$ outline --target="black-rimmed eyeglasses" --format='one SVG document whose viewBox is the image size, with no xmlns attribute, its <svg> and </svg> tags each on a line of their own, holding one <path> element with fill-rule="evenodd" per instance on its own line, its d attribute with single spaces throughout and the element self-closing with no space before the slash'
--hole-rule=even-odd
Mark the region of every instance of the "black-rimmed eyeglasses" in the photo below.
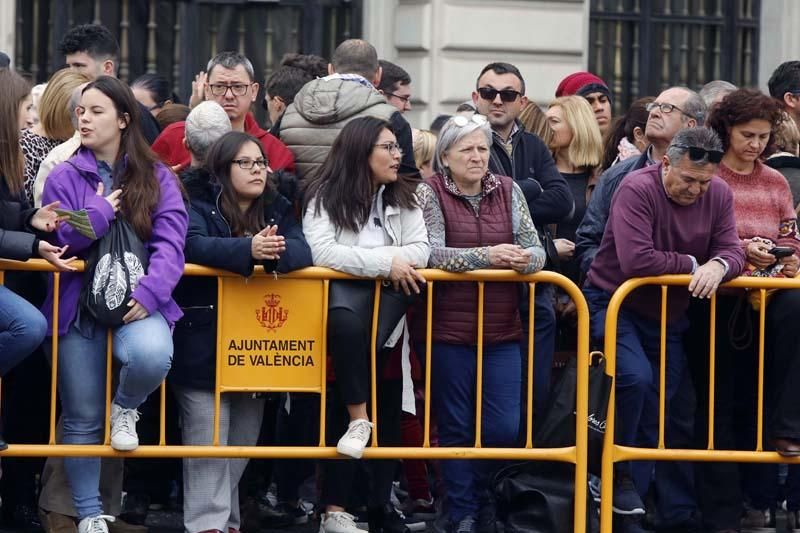
<svg viewBox="0 0 800 533">
<path fill-rule="evenodd" d="M 251 170 L 254 166 L 258 166 L 262 169 L 267 169 L 268 165 L 268 160 L 263 158 L 254 160 L 250 159 L 240 159 L 232 160 L 232 164 L 234 163 L 238 165 L 241 169 L 246 170 Z"/>
<path fill-rule="evenodd" d="M 209 84 L 209 88 L 213 96 L 225 96 L 229 89 L 233 96 L 242 96 L 246 94 L 250 86 L 249 84 L 235 84 L 231 85 L 219 84 Z"/>
<path fill-rule="evenodd" d="M 650 102 L 645 107 L 646 111 L 651 112 L 657 108 L 664 114 L 670 114 L 674 110 L 678 111 L 684 115 L 690 118 L 696 118 L 696 117 L 686 112 L 674 104 L 666 103 Z"/>
</svg>

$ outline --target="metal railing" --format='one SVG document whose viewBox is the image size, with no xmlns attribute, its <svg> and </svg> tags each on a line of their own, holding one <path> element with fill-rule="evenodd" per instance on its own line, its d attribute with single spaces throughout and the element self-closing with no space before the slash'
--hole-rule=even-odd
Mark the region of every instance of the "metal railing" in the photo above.
<svg viewBox="0 0 800 533">
<path fill-rule="evenodd" d="M 589 340 L 589 316 L 587 304 L 579 288 L 564 276 L 551 272 L 521 275 L 509 270 L 487 270 L 464 273 L 452 273 L 429 269 L 420 271 L 426 280 L 425 305 L 427 309 L 425 349 L 425 391 L 423 443 L 421 447 L 382 447 L 378 445 L 376 340 L 381 281 L 376 280 L 372 327 L 371 380 L 371 419 L 376 426 L 372 432 L 372 442 L 364 452 L 364 459 L 410 458 L 421 459 L 480 459 L 557 461 L 575 464 L 575 491 L 573 532 L 584 533 L 586 526 L 587 443 Z M 11 444 L 0 456 L 34 457 L 49 456 L 136 457 L 167 458 L 202 457 L 298 458 L 327 459 L 341 458 L 334 448 L 325 445 L 326 365 L 325 335 L 321 336 L 320 381 L 318 386 L 307 388 L 266 386 L 220 387 L 222 353 L 218 350 L 213 444 L 204 446 L 167 445 L 165 439 L 166 383 L 160 387 L 160 421 L 158 445 L 142 445 L 132 452 L 118 452 L 109 446 L 109 419 L 112 384 L 112 344 L 110 330 L 107 339 L 106 414 L 104 445 L 68 445 L 56 443 L 56 407 L 58 360 L 58 296 L 61 274 L 56 271 L 53 275 L 54 298 L 52 352 L 51 403 L 49 439 L 47 444 Z M 436 285 L 440 282 L 469 282 L 478 284 L 477 363 L 475 429 L 475 442 L 473 447 L 432 447 L 430 436 L 432 322 Z M 487 283 L 527 283 L 529 303 L 527 376 L 525 436 L 525 446 L 517 448 L 491 448 L 481 446 L 481 416 L 484 309 L 484 290 Z M 574 301 L 577 309 L 576 441 L 574 445 L 560 448 L 535 448 L 533 440 L 534 302 L 536 287 L 539 283 L 553 284 L 562 288 Z M 241 390 L 260 391 L 302 390 L 320 393 L 320 437 L 318 446 L 219 446 L 220 394 Z M 269 284 L 280 284 L 292 280 L 314 280 L 322 283 L 322 332 L 326 328 L 328 288 L 331 280 L 357 278 L 328 269 L 313 267 L 278 276 L 258 270 L 253 277 Z M 223 279 L 244 279 L 235 274 L 196 265 L 187 265 L 183 275 L 215 277 L 219 280 L 218 330 L 218 342 L 225 313 Z M 30 271 L 53 272 L 51 265 L 39 259 L 23 262 L 0 260 L 0 283 L 4 271 Z M 76 268 L 82 272 L 83 262 L 75 262 Z"/>
<path fill-rule="evenodd" d="M 612 532 L 612 501 L 614 464 L 623 461 L 663 461 L 796 463 L 800 462 L 780 456 L 777 452 L 763 450 L 764 405 L 765 327 L 767 299 L 767 289 L 800 289 L 800 279 L 740 277 L 726 283 L 720 288 L 757 290 L 759 297 L 758 323 L 757 420 L 755 450 L 723 450 L 714 448 L 714 413 L 716 354 L 716 318 L 717 294 L 713 295 L 710 301 L 710 325 L 708 403 L 708 440 L 706 449 L 667 449 L 665 444 L 666 362 L 667 300 L 668 286 L 688 286 L 691 279 L 689 275 L 668 275 L 655 277 L 629 279 L 616 290 L 609 302 L 606 314 L 604 350 L 606 359 L 606 372 L 613 377 L 616 373 L 617 333 L 618 317 L 626 298 L 636 289 L 646 286 L 661 286 L 660 351 L 658 384 L 659 402 L 658 439 L 656 448 L 645 448 L 615 444 L 613 437 L 615 433 L 615 391 L 613 387 L 610 395 L 602 463 L 601 516 L 601 533 Z"/>
</svg>

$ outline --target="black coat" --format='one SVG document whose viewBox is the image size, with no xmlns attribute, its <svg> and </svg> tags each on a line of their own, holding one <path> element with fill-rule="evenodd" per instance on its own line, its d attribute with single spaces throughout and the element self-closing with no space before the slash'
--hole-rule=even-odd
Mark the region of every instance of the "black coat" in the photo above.
<svg viewBox="0 0 800 533">
<path fill-rule="evenodd" d="M 180 385 L 201 389 L 213 389 L 215 380 L 216 344 L 217 278 L 188 276 L 183 278 L 175 289 L 174 298 L 184 312 L 183 318 L 176 324 L 174 334 L 174 357 L 169 379 Z M 251 254 L 251 237 L 232 237 L 229 226 L 218 209 L 220 186 L 212 184 L 208 172 L 201 169 L 190 169 L 181 176 L 190 198 L 188 231 L 185 250 L 186 262 L 229 271 L 245 276 L 251 275 L 256 263 Z M 278 233 L 286 238 L 286 250 L 277 261 L 263 261 L 266 271 L 284 273 L 312 265 L 311 252 L 289 202 L 279 194 L 269 191 L 265 217 L 269 224 L 278 224 Z"/>
<path fill-rule="evenodd" d="M 557 168 L 549 149 L 539 137 L 523 130 L 519 123 L 520 130 L 512 136 L 513 160 L 504 147 L 500 139 L 494 133 L 489 163 L 489 170 L 496 174 L 510 176 L 519 185 L 527 201 L 533 222 L 540 229 L 546 225 L 560 222 L 571 215 L 575 206 L 569 186 Z"/>
<path fill-rule="evenodd" d="M 0 258 L 25 261 L 37 254 L 38 242 L 37 236 L 32 232 L 36 231 L 28 224 L 36 209 L 29 209 L 23 194 L 13 196 L 7 187 L 4 179 L 0 176 Z"/>
</svg>

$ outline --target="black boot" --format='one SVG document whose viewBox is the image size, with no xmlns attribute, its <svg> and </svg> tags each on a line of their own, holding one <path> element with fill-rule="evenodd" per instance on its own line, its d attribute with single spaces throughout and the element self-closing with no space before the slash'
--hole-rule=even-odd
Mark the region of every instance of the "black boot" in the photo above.
<svg viewBox="0 0 800 533">
<path fill-rule="evenodd" d="M 372 507 L 368 509 L 368 525 L 370 533 L 410 533 L 409 529 L 404 522 L 402 515 L 396 511 L 392 505 L 387 503 L 381 507 Z"/>
</svg>

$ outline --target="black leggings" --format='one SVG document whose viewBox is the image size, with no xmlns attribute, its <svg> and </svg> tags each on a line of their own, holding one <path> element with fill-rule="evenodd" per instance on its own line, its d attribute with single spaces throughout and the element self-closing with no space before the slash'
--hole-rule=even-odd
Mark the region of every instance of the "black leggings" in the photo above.
<svg viewBox="0 0 800 533">
<path fill-rule="evenodd" d="M 326 444 L 333 447 L 347 430 L 350 419 L 347 406 L 366 402 L 370 404 L 370 367 L 369 330 L 360 318 L 350 310 L 334 309 L 328 314 L 328 351 L 332 357 L 336 381 L 329 385 L 327 397 L 326 428 Z M 394 473 L 397 463 L 392 460 L 358 461 L 349 460 L 322 460 L 322 486 L 321 501 L 323 505 L 332 505 L 347 507 L 354 504 L 353 483 L 360 468 L 366 468 L 370 482 L 368 505 L 372 507 L 388 503 Z M 402 404 L 402 380 L 383 380 L 378 377 L 377 386 L 378 437 L 380 446 L 400 446 L 402 442 L 400 427 Z M 377 353 L 377 372 L 379 377 L 391 351 L 383 349 Z"/>
</svg>

